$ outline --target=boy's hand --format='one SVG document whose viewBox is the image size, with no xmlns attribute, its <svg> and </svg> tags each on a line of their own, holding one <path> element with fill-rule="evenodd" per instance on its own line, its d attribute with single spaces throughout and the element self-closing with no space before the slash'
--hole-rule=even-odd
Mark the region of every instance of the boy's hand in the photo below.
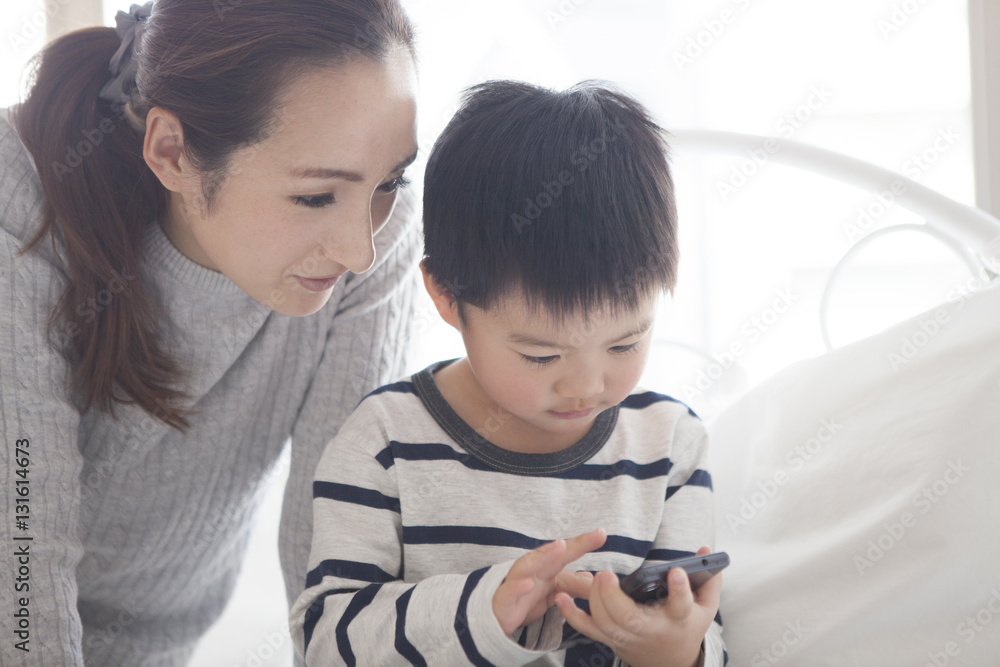
<svg viewBox="0 0 1000 667">
<path fill-rule="evenodd" d="M 578 631 L 613 648 L 623 660 L 634 667 L 650 666 L 665 667 L 690 667 L 699 664 L 701 643 L 718 610 L 722 583 L 721 573 L 712 577 L 696 591 L 692 593 L 688 578 L 681 568 L 672 568 L 668 575 L 668 596 L 666 600 L 649 604 L 638 604 L 622 591 L 617 575 L 609 571 L 602 571 L 595 576 L 588 595 L 576 595 L 590 600 L 590 615 L 577 607 L 571 596 L 561 592 L 556 595 L 556 603 L 567 622 Z M 712 552 L 708 547 L 702 547 L 696 554 L 701 555 Z"/>
<path fill-rule="evenodd" d="M 607 538 L 604 529 L 597 529 L 566 540 L 557 540 L 532 550 L 515 561 L 509 572 L 493 596 L 492 607 L 504 633 L 509 636 L 516 628 L 529 624 L 542 617 L 553 604 L 557 592 L 566 592 L 572 597 L 585 597 L 591 588 L 593 577 L 589 572 L 569 572 L 565 567 L 585 554 L 601 547 Z"/>
</svg>

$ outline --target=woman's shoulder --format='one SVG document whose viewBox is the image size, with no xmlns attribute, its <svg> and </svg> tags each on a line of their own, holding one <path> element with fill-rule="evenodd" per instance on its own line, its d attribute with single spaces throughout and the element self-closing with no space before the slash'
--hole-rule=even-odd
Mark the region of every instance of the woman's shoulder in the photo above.
<svg viewBox="0 0 1000 667">
<path fill-rule="evenodd" d="M 44 208 L 44 194 L 34 161 L 12 124 L 12 115 L 16 108 L 0 108 L 0 229 L 19 240 L 23 244 L 31 240 L 37 232 Z"/>
</svg>

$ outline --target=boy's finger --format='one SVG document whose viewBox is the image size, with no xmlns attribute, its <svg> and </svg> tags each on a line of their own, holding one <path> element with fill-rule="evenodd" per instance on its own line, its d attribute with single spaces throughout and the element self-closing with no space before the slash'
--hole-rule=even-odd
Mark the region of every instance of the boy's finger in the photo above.
<svg viewBox="0 0 1000 667">
<path fill-rule="evenodd" d="M 682 568 L 673 568 L 668 572 L 667 583 L 669 594 L 665 604 L 667 616 L 675 620 L 683 619 L 690 613 L 694 600 L 688 576 Z"/>
<path fill-rule="evenodd" d="M 565 592 L 573 598 L 577 598 L 588 599 L 594 578 L 592 574 L 586 571 L 574 572 L 563 570 L 556 577 L 555 584 L 556 592 Z"/>
<path fill-rule="evenodd" d="M 595 583 L 589 600 L 591 616 L 598 627 L 612 641 L 611 646 L 623 646 L 629 638 L 630 632 L 639 621 L 641 615 L 636 603 L 621 590 L 617 575 L 609 571 L 602 571 L 595 576 Z"/>
<path fill-rule="evenodd" d="M 525 598 L 526 592 L 525 585 L 531 589 L 531 581 L 527 579 L 518 579 L 511 581 L 505 581 L 497 590 L 493 599 L 493 610 L 495 615 L 503 628 L 513 628 L 519 625 L 525 614 L 525 607 L 531 605 Z"/>
<path fill-rule="evenodd" d="M 709 607 L 718 610 L 720 603 L 723 574 L 721 572 L 714 575 L 699 587 L 694 593 L 694 599 L 697 604 L 703 607 Z"/>
<path fill-rule="evenodd" d="M 584 555 L 601 547 L 605 542 L 607 538 L 607 534 L 601 527 L 592 531 L 574 537 L 566 540 L 567 549 L 562 558 L 564 562 L 563 567 L 568 564 L 578 559 Z"/>
<path fill-rule="evenodd" d="M 555 602 L 560 612 L 569 624 L 575 629 L 590 638 L 603 643 L 608 644 L 610 639 L 602 632 L 595 622 L 593 618 L 577 606 L 570 596 L 563 593 L 556 594 Z"/>
<path fill-rule="evenodd" d="M 709 607 L 718 610 L 720 602 L 722 582 L 722 573 L 720 572 L 711 577 L 696 590 L 693 593 L 693 597 L 696 603 L 704 607 Z M 707 545 L 702 547 L 698 550 L 696 555 L 705 555 L 711 553 L 712 549 Z"/>
<path fill-rule="evenodd" d="M 570 563 L 577 560 L 585 554 L 603 545 L 606 539 L 606 532 L 602 529 L 597 529 L 569 539 L 556 541 L 543 546 L 536 549 L 540 557 L 536 564 L 535 573 L 538 578 L 553 579 Z M 562 543 L 562 548 L 549 547 L 558 543 Z"/>
<path fill-rule="evenodd" d="M 554 577 L 562 568 L 559 563 L 566 548 L 566 540 L 559 539 L 545 544 L 530 551 L 519 558 L 511 568 L 507 578 L 535 577 L 539 578 Z"/>
</svg>

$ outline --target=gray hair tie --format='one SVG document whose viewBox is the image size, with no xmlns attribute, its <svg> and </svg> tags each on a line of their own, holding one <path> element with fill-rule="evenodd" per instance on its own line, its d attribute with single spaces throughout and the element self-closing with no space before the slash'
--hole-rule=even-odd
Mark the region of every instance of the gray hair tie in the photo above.
<svg viewBox="0 0 1000 667">
<path fill-rule="evenodd" d="M 110 60 L 109 68 L 112 78 L 104 85 L 99 94 L 99 98 L 112 103 L 127 103 L 134 83 L 138 65 L 133 58 L 134 45 L 140 40 L 145 24 L 145 19 L 149 17 L 154 3 L 151 0 L 143 5 L 132 4 L 128 13 L 119 10 L 116 15 L 116 31 L 121 40 L 121 45 Z"/>
</svg>

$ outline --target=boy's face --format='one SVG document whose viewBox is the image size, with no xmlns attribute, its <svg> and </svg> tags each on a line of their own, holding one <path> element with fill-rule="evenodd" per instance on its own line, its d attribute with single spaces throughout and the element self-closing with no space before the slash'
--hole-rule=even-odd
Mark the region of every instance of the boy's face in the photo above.
<svg viewBox="0 0 1000 667">
<path fill-rule="evenodd" d="M 467 352 L 467 369 L 457 412 L 481 433 L 488 424 L 489 439 L 501 447 L 514 442 L 521 451 L 553 451 L 573 444 L 587 432 L 600 412 L 621 402 L 637 386 L 647 360 L 657 300 L 651 295 L 634 311 L 613 316 L 606 310 L 557 318 L 544 311 L 530 311 L 522 295 L 503 299 L 498 307 L 485 310 L 465 305 L 464 321 L 458 317 L 455 303 L 445 306 L 454 315 L 444 318 L 461 331 Z"/>
</svg>

